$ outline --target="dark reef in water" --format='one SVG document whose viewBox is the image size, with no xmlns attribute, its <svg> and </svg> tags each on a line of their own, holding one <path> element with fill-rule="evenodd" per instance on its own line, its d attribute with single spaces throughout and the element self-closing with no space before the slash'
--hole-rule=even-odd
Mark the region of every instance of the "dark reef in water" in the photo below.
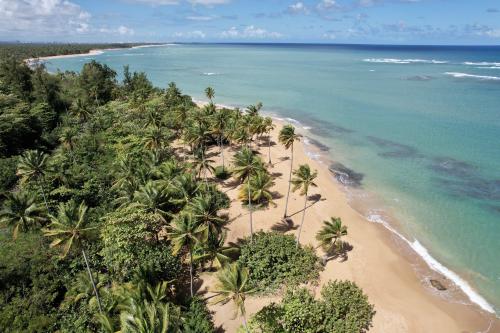
<svg viewBox="0 0 500 333">
<path fill-rule="evenodd" d="M 432 159 L 428 167 L 438 174 L 447 178 L 436 178 L 441 187 L 454 196 L 459 197 L 467 197 L 475 199 L 496 201 L 500 200 L 500 179 L 487 179 L 481 175 L 476 167 L 468 162 L 462 161 L 447 157 L 438 157 Z"/>
<path fill-rule="evenodd" d="M 319 141 L 315 139 L 308 137 L 307 136 L 308 141 L 313 145 L 319 149 L 319 150 L 323 152 L 327 152 L 330 151 L 330 148 Z"/>
<path fill-rule="evenodd" d="M 337 180 L 343 184 L 349 186 L 355 187 L 359 187 L 362 185 L 362 181 L 365 176 L 361 173 L 356 172 L 353 170 L 348 168 L 341 163 L 335 162 L 330 165 L 329 168 L 330 172 L 332 172 Z"/>
<path fill-rule="evenodd" d="M 334 137 L 340 135 L 353 133 L 354 131 L 350 129 L 334 124 L 331 122 L 320 119 L 310 115 L 307 115 L 307 125 L 312 127 L 310 132 L 319 136 L 328 137 Z"/>
<path fill-rule="evenodd" d="M 388 140 L 372 136 L 366 136 L 367 139 L 379 147 L 384 148 L 385 152 L 378 153 L 379 156 L 389 158 L 420 158 L 424 156 L 419 153 L 417 149 L 413 147 Z"/>
</svg>

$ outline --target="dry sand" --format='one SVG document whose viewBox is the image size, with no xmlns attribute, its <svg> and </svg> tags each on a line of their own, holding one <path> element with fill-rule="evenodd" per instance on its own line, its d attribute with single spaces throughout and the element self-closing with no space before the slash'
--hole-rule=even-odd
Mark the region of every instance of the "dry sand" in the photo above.
<svg viewBox="0 0 500 333">
<path fill-rule="evenodd" d="M 354 281 L 364 290 L 375 307 L 376 312 L 370 332 L 388 333 L 393 332 L 500 332 L 500 320 L 469 302 L 448 301 L 430 286 L 428 280 L 418 276 L 415 270 L 415 264 L 424 264 L 414 255 L 407 255 L 410 251 L 381 225 L 369 222 L 357 212 L 349 206 L 345 193 L 329 171 L 326 165 L 308 157 L 303 144 L 297 142 L 295 146 L 294 168 L 306 163 L 318 171 L 317 186 L 310 191 L 310 196 L 322 196 L 319 201 L 309 201 L 300 243 L 316 245 L 315 235 L 321 227 L 323 221 L 333 216 L 340 217 L 348 227 L 348 235 L 346 239 L 353 248 L 349 253 L 346 261 L 335 260 L 329 261 L 320 275 L 319 285 L 312 288 L 318 294 L 323 284 L 335 279 L 346 279 Z M 290 163 L 289 154 L 277 140 L 277 135 L 284 123 L 275 120 L 276 128 L 273 132 L 271 154 L 274 165 L 269 170 L 273 175 L 275 183 L 273 190 L 281 194 L 280 198 L 275 199 L 276 207 L 271 207 L 253 212 L 254 230 L 270 230 L 272 226 L 280 222 L 284 209 Z M 241 204 L 237 198 L 239 187 L 231 187 L 232 180 L 227 180 L 221 187 L 231 199 L 230 220 L 227 242 L 234 242 L 249 235 L 249 222 L 248 212 Z M 210 305 L 216 325 L 228 333 L 236 332 L 242 321 L 240 317 L 234 318 L 234 306 L 229 303 L 224 305 Z M 250 296 L 246 302 L 247 315 L 250 316 L 272 301 L 278 301 L 282 298 L 278 295 L 267 297 Z M 295 225 L 299 225 L 304 199 L 297 193 L 290 193 L 289 212 Z M 210 291 L 214 285 L 215 273 L 201 273 L 199 292 L 207 297 L 214 296 Z M 267 161 L 267 144 L 265 139 L 258 148 L 254 143 L 251 148 L 259 151 L 264 161 Z M 234 151 L 230 149 L 225 149 L 225 160 L 230 161 Z M 216 150 L 212 150 L 211 158 L 219 165 L 220 160 Z"/>
</svg>

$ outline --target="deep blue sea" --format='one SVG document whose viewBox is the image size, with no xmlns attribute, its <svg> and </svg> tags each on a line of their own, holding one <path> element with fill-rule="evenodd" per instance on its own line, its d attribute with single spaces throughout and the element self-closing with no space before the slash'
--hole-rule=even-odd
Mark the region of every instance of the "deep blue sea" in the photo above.
<svg viewBox="0 0 500 333">
<path fill-rule="evenodd" d="M 262 101 L 266 111 L 281 117 L 291 118 L 312 138 L 328 146 L 333 169 L 344 171 L 351 177 L 341 179 L 354 189 L 351 202 L 357 202 L 368 222 L 379 222 L 394 227 L 434 270 L 438 270 L 460 285 L 471 299 L 486 309 L 500 311 L 500 47 L 450 47 L 277 44 L 210 44 L 170 45 L 107 51 L 99 55 L 49 60 L 48 70 L 80 70 L 84 63 L 94 59 L 107 64 L 121 74 L 124 65 L 130 65 L 131 70 L 146 72 L 155 85 L 163 87 L 174 80 L 182 90 L 198 99 L 203 99 L 203 89 L 209 85 L 216 89 L 216 102 L 231 105 L 246 105 Z M 365 195 L 367 202 L 359 205 Z"/>
</svg>

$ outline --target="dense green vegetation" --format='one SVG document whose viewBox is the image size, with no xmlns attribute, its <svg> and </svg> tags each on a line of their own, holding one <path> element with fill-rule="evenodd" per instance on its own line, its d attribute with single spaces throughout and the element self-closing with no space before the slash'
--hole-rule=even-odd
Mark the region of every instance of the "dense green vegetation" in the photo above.
<svg viewBox="0 0 500 333">
<path fill-rule="evenodd" d="M 256 292 L 275 291 L 282 286 L 305 283 L 318 277 L 318 260 L 312 248 L 299 246 L 294 236 L 275 233 L 253 233 L 252 210 L 272 204 L 273 179 L 261 157 L 251 148 L 259 143 L 270 145 L 267 135 L 274 128 L 271 119 L 260 116 L 261 103 L 251 106 L 244 112 L 238 109 L 217 108 L 212 102 L 200 108 L 172 82 L 164 89 L 154 87 L 144 73 L 132 73 L 125 66 L 123 82 L 117 82 L 115 70 L 93 61 L 84 65 L 80 73 L 68 72 L 50 75 L 42 67 L 30 68 L 21 61 L 9 57 L 0 59 L 0 257 L 0 332 L 214 332 L 214 325 L 205 300 L 197 292 L 200 272 L 218 270 L 214 302 L 233 302 L 245 320 L 245 297 Z M 226 242 L 230 200 L 217 183 L 229 177 L 240 184 L 240 198 L 249 212 L 249 236 L 238 246 Z M 294 186 L 307 194 L 307 186 L 313 186 L 314 173 L 305 174 L 302 166 L 295 174 Z M 286 127 L 279 139 L 289 148 L 298 138 L 292 128 Z M 332 325 L 355 327 L 340 315 Z M 207 99 L 213 101 L 216 93 L 212 88 L 206 88 Z M 233 154 L 231 159 L 224 158 L 229 148 Z M 324 241 L 337 244 L 333 236 Z M 219 166 L 214 163 L 215 155 L 219 157 Z M 27 45 L 26 54 L 33 51 Z"/>
<path fill-rule="evenodd" d="M 363 294 L 362 290 L 353 283 L 348 281 L 333 281 L 324 286 L 321 291 L 321 300 L 316 300 L 310 291 L 304 288 L 288 291 L 280 304 L 273 303 L 265 307 L 252 317 L 251 323 L 252 331 L 264 333 L 292 333 L 296 332 L 311 333 L 335 332 L 342 333 L 359 333 L 366 332 L 371 325 L 371 321 L 374 314 L 373 305 L 369 304 L 367 296 Z"/>
<path fill-rule="evenodd" d="M 121 48 L 127 48 L 138 45 L 143 45 L 145 44 L 127 43 L 112 43 L 106 44 L 102 43 L 100 44 L 96 43 L 86 44 L 66 44 L 56 43 L 52 44 L 30 43 L 0 43 L 0 58 L 4 58 L 13 56 L 14 58 L 19 59 L 36 58 L 41 57 L 58 55 L 77 54 L 87 53 L 91 50 L 96 49 Z"/>
</svg>

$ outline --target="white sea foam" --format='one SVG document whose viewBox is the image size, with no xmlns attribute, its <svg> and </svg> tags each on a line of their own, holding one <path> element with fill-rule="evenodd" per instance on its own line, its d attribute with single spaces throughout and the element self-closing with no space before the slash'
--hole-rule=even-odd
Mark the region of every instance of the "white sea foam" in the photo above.
<svg viewBox="0 0 500 333">
<path fill-rule="evenodd" d="M 208 76 L 220 75 L 220 73 L 210 72 L 205 72 L 201 74 Z"/>
<path fill-rule="evenodd" d="M 285 120 L 289 122 L 297 125 L 301 125 L 301 124 L 298 120 L 291 118 L 287 118 L 289 117 L 285 118 Z"/>
<path fill-rule="evenodd" d="M 465 62 L 462 64 L 466 65 L 477 66 L 491 66 L 500 67 L 500 62 Z"/>
<path fill-rule="evenodd" d="M 464 292 L 471 302 L 476 304 L 486 311 L 491 313 L 495 313 L 493 307 L 481 296 L 464 280 L 460 276 L 443 265 L 430 255 L 427 249 L 417 240 L 410 241 L 391 226 L 383 217 L 383 216 L 376 212 L 370 212 L 366 218 L 369 221 L 379 223 L 395 234 L 408 244 L 426 263 L 429 267 L 431 269 L 445 276 L 452 281 Z"/>
<path fill-rule="evenodd" d="M 463 78 L 474 79 L 490 81 L 500 81 L 500 77 L 492 76 L 476 75 L 458 72 L 447 72 L 443 74 L 447 75 L 452 76 L 456 78 Z"/>
<path fill-rule="evenodd" d="M 448 61 L 444 61 L 431 59 L 432 60 L 424 59 L 408 59 L 386 58 L 365 58 L 367 59 L 363 59 L 363 61 L 373 63 L 381 63 L 402 64 L 420 63 L 431 64 L 443 64 L 448 63 Z"/>
<path fill-rule="evenodd" d="M 313 128 L 309 126 L 303 126 L 303 129 L 306 130 L 310 130 Z"/>
</svg>

